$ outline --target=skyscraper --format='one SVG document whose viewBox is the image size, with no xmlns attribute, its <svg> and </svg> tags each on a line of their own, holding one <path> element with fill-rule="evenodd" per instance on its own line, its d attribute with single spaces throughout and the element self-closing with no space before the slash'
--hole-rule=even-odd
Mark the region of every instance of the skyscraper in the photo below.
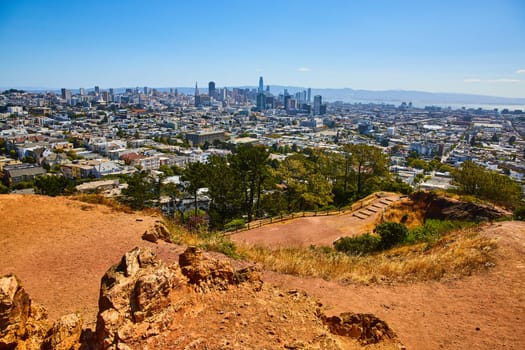
<svg viewBox="0 0 525 350">
<path fill-rule="evenodd" d="M 216 94 L 216 90 L 215 83 L 214 81 L 210 81 L 208 84 L 208 94 L 210 98 L 214 98 L 215 99 L 217 98 Z"/>
<path fill-rule="evenodd" d="M 100 93 L 100 89 L 99 86 L 95 86 L 94 89 L 95 94 L 97 97 Z"/>
<path fill-rule="evenodd" d="M 307 93 L 307 103 L 311 103 L 311 88 L 308 88 Z"/>
<path fill-rule="evenodd" d="M 321 113 L 322 97 L 321 95 L 318 95 L 314 96 L 314 107 L 313 112 L 314 110 L 314 115 L 320 115 Z"/>
<path fill-rule="evenodd" d="M 63 99 L 69 103 L 70 99 L 71 101 L 72 95 L 71 90 L 66 89 L 64 88 L 61 89 L 61 93 L 62 99 Z"/>
<path fill-rule="evenodd" d="M 197 81 L 195 85 L 194 102 L 194 106 L 197 107 L 201 105 L 201 100 L 199 91 Z"/>
<path fill-rule="evenodd" d="M 263 93 L 264 91 L 263 77 L 262 76 L 259 78 L 259 82 L 258 93 Z"/>
</svg>

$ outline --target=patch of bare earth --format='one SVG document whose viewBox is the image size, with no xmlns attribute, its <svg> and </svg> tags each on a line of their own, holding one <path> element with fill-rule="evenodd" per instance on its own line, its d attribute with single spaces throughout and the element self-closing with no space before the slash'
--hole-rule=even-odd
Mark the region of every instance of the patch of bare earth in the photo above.
<svg viewBox="0 0 525 350">
<path fill-rule="evenodd" d="M 60 197 L 52 197 L 25 195 L 0 195 L 0 275 L 14 273 L 19 277 L 27 291 L 34 301 L 42 305 L 48 310 L 50 319 L 54 320 L 64 314 L 79 311 L 88 322 L 94 322 L 98 306 L 97 305 L 101 278 L 109 267 L 120 259 L 124 253 L 137 246 L 148 246 L 160 256 L 167 256 L 176 246 L 163 243 L 155 244 L 142 240 L 141 235 L 159 219 L 139 213 L 129 214 L 114 211 L 106 206 L 89 204 Z"/>
</svg>

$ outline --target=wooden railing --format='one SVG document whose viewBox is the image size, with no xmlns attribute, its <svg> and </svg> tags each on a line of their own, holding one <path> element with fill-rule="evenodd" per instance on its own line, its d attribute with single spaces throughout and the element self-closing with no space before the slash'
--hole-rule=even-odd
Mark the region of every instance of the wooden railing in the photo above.
<svg viewBox="0 0 525 350">
<path fill-rule="evenodd" d="M 379 198 L 387 196 L 388 195 L 382 192 L 378 192 L 370 195 L 347 206 L 339 209 L 334 210 L 312 211 L 307 211 L 284 214 L 274 217 L 255 220 L 247 223 L 242 227 L 228 230 L 221 232 L 225 235 L 228 235 L 261 227 L 267 225 L 305 217 L 328 216 L 340 215 L 342 214 L 351 213 L 366 207 Z"/>
</svg>

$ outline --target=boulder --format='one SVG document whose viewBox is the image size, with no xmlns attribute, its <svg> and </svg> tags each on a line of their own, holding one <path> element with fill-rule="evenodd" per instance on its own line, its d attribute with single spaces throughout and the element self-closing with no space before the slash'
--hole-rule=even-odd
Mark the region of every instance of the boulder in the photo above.
<svg viewBox="0 0 525 350">
<path fill-rule="evenodd" d="M 22 286 L 20 280 L 14 275 L 11 274 L 0 278 L 0 349 L 12 349 L 17 348 L 30 350 L 33 349 L 40 349 L 42 342 L 45 337 L 49 327 L 46 310 L 42 307 L 38 305 L 32 305 L 30 298 Z"/>
<path fill-rule="evenodd" d="M 159 260 L 152 251 L 146 248 L 136 248 L 124 255 L 119 264 L 110 268 L 102 278 L 99 301 L 99 314 L 97 318 L 96 334 L 98 341 L 98 345 L 104 348 L 122 347 L 136 335 L 135 324 L 143 322 L 155 327 L 155 323 L 162 322 L 163 313 L 170 304 L 170 293 L 173 289 L 182 287 L 184 283 L 184 278 L 177 269 L 167 266 Z"/>
<path fill-rule="evenodd" d="M 229 260 L 221 260 L 212 258 L 196 247 L 188 247 L 179 257 L 179 264 L 183 275 L 187 277 L 190 284 L 192 284 L 204 291 L 209 289 L 218 290 L 227 290 L 229 285 L 235 284 L 235 271 Z"/>
<path fill-rule="evenodd" d="M 157 240 L 162 240 L 166 242 L 171 243 L 171 239 L 169 231 L 163 223 L 159 221 L 157 221 L 154 225 L 154 226 L 148 229 L 143 233 L 142 238 L 143 239 L 150 242 L 156 243 L 159 241 Z"/>
<path fill-rule="evenodd" d="M 333 334 L 344 336 L 359 340 L 364 345 L 377 343 L 386 340 L 396 339 L 395 334 L 384 321 L 381 320 L 372 314 L 357 314 L 348 312 L 335 316 L 328 317 L 326 316 L 322 316 L 322 320 L 328 327 Z"/>
<path fill-rule="evenodd" d="M 74 313 L 63 316 L 53 324 L 52 328 L 49 330 L 47 338 L 43 341 L 42 350 L 76 350 L 80 348 L 80 340 L 82 332 L 83 321 L 79 313 Z"/>
</svg>

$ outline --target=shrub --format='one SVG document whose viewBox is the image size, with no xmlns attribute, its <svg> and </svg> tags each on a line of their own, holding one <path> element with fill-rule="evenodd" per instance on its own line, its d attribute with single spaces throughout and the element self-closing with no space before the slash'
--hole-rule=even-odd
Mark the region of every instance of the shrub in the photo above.
<svg viewBox="0 0 525 350">
<path fill-rule="evenodd" d="M 333 243 L 334 247 L 337 251 L 345 253 L 349 255 L 366 255 L 378 250 L 380 247 L 381 239 L 377 236 L 367 233 L 362 235 L 353 237 L 343 237 L 337 240 Z"/>
<path fill-rule="evenodd" d="M 381 237 L 381 248 L 386 249 L 390 248 L 400 243 L 404 242 L 408 234 L 408 230 L 405 224 L 394 222 L 385 222 L 376 226 L 375 230 L 377 234 Z"/>
<path fill-rule="evenodd" d="M 516 209 L 515 210 L 513 214 L 514 219 L 516 220 L 525 221 L 525 206 L 521 206 Z"/>
<path fill-rule="evenodd" d="M 246 223 L 244 219 L 240 218 L 239 219 L 235 219 L 229 222 L 224 225 L 224 230 L 227 231 L 233 231 L 242 228 L 244 228 Z"/>
<path fill-rule="evenodd" d="M 223 236 L 219 234 L 210 234 L 205 237 L 200 236 L 203 241 L 199 246 L 201 248 L 205 250 L 218 252 L 226 255 L 234 259 L 238 259 L 241 257 L 237 251 L 237 248 L 234 242 L 233 242 L 227 237 Z"/>
<path fill-rule="evenodd" d="M 472 222 L 462 221 L 443 220 L 427 219 L 423 225 L 410 230 L 404 242 L 411 243 L 415 243 L 424 241 L 427 242 L 434 242 L 442 236 L 447 233 L 454 230 L 470 227 L 476 224 Z"/>
</svg>

